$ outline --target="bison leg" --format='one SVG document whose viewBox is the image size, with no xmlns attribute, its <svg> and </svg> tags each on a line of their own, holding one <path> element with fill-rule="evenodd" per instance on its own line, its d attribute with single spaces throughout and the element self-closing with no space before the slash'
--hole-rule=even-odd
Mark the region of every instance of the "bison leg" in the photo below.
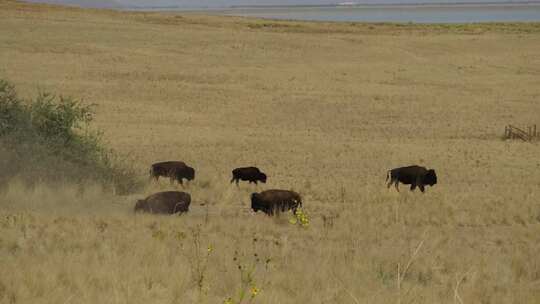
<svg viewBox="0 0 540 304">
<path fill-rule="evenodd" d="M 415 190 L 417 185 L 415 184 L 417 183 L 412 183 L 410 187 L 410 190 L 413 191 Z"/>
<path fill-rule="evenodd" d="M 422 182 L 422 179 L 419 175 L 419 177 L 417 177 L 415 182 L 414 183 L 414 187 L 415 189 L 417 185 L 423 193 L 424 191 L 424 186 Z M 411 189 L 412 190 L 413 190 L 412 186 Z"/>
<path fill-rule="evenodd" d="M 396 179 L 395 182 L 395 187 L 397 191 L 398 192 L 399 192 L 398 183 L 399 185 L 399 180 Z"/>
<path fill-rule="evenodd" d="M 184 204 L 186 203 L 182 202 L 177 202 L 174 207 L 173 214 L 178 213 L 186 212 L 189 211 L 185 208 Z"/>
<path fill-rule="evenodd" d="M 180 202 L 176 202 L 174 206 L 171 214 L 173 214 L 177 213 L 180 209 L 179 210 Z"/>
</svg>

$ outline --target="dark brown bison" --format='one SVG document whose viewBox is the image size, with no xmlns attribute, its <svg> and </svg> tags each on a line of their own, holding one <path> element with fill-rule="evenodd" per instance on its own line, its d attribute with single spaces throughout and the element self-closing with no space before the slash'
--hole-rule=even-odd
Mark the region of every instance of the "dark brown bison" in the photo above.
<svg viewBox="0 0 540 304">
<path fill-rule="evenodd" d="M 410 190 L 413 191 L 418 186 L 423 193 L 425 189 L 424 186 L 427 185 L 432 186 L 437 184 L 437 178 L 435 170 L 422 167 L 414 165 L 415 166 L 402 167 L 393 169 L 388 171 L 386 180 L 388 181 L 390 179 L 387 186 L 388 188 L 394 183 L 397 191 L 399 192 L 398 186 L 399 182 L 406 184 L 410 184 Z"/>
<path fill-rule="evenodd" d="M 273 215 L 283 211 L 292 210 L 296 213 L 297 208 L 302 206 L 302 202 L 301 198 L 299 194 L 295 192 L 286 190 L 277 190 L 273 189 L 271 190 L 267 190 L 260 193 L 251 193 L 251 206 L 252 210 L 256 212 L 261 211 L 269 215 Z"/>
<path fill-rule="evenodd" d="M 183 178 L 189 181 L 195 179 L 195 170 L 191 167 L 187 166 L 184 162 L 178 161 L 166 161 L 152 164 L 150 171 L 150 177 L 155 179 L 157 181 L 160 176 L 167 177 L 170 179 L 171 184 L 176 181 L 183 185 Z"/>
<path fill-rule="evenodd" d="M 232 171 L 232 178 L 230 182 L 233 183 L 234 180 L 238 186 L 239 180 L 245 181 L 249 181 L 249 183 L 253 183 L 257 184 L 258 181 L 261 181 L 262 183 L 266 183 L 267 178 L 266 174 L 262 172 L 256 167 L 246 167 L 242 168 L 237 168 Z"/>
<path fill-rule="evenodd" d="M 189 206 L 191 202 L 191 198 L 190 194 L 184 192 L 174 191 L 168 191 L 164 192 L 160 192 L 153 194 L 142 200 L 138 200 L 134 208 L 135 212 L 146 212 L 156 214 L 168 214 L 183 213 L 188 212 Z"/>
</svg>

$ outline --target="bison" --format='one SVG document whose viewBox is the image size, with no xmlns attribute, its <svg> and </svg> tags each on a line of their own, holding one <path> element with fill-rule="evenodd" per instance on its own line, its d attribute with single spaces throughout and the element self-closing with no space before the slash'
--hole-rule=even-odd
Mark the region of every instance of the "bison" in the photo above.
<svg viewBox="0 0 540 304">
<path fill-rule="evenodd" d="M 185 192 L 173 191 L 167 191 L 165 192 L 160 192 L 153 194 L 142 200 L 137 200 L 134 210 L 136 212 L 145 212 L 155 214 L 168 214 L 183 213 L 188 212 L 189 206 L 191 202 L 191 195 Z"/>
<path fill-rule="evenodd" d="M 235 180 L 237 186 L 238 186 L 239 180 L 245 181 L 249 181 L 249 183 L 253 183 L 257 184 L 258 181 L 261 181 L 262 183 L 266 183 L 267 178 L 266 174 L 262 172 L 256 167 L 245 167 L 243 168 L 237 168 L 232 171 L 232 178 L 230 182 L 232 184 Z"/>
<path fill-rule="evenodd" d="M 274 189 L 270 190 L 267 190 L 260 193 L 251 193 L 251 207 L 254 212 L 262 211 L 268 215 L 273 215 L 283 211 L 292 210 L 296 215 L 297 208 L 302 206 L 302 202 L 301 198 L 299 194 L 295 192 L 286 190 L 279 190 Z"/>
<path fill-rule="evenodd" d="M 427 185 L 432 186 L 437 184 L 437 177 L 434 169 L 427 169 L 423 167 L 414 165 L 412 166 L 402 167 L 393 169 L 388 171 L 386 181 L 390 180 L 387 186 L 388 188 L 394 183 L 397 191 L 399 192 L 398 186 L 399 182 L 406 184 L 410 184 L 410 190 L 413 191 L 418 186 L 423 193 L 425 189 L 424 186 Z"/>
<path fill-rule="evenodd" d="M 176 180 L 183 185 L 183 178 L 189 181 L 195 179 L 195 170 L 191 167 L 187 166 L 184 162 L 178 161 L 166 161 L 152 164 L 150 171 L 150 177 L 155 179 L 157 181 L 160 176 L 169 177 L 171 184 Z"/>
</svg>

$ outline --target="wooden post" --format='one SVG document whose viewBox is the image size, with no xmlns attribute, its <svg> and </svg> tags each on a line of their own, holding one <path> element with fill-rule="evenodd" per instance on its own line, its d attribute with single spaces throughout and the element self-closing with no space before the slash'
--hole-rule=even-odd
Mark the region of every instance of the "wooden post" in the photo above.
<svg viewBox="0 0 540 304">
<path fill-rule="evenodd" d="M 511 125 L 509 125 L 509 137 L 510 139 L 514 139 L 514 137 L 513 130 Z"/>
<path fill-rule="evenodd" d="M 509 127 L 509 134 L 511 139 L 513 139 L 514 135 L 513 129 L 511 125 Z"/>
</svg>

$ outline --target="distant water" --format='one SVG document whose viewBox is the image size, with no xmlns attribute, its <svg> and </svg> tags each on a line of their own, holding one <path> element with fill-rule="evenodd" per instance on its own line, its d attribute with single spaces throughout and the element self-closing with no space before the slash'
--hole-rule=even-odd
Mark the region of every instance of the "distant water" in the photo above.
<svg viewBox="0 0 540 304">
<path fill-rule="evenodd" d="M 496 4 L 484 5 L 480 4 L 474 5 L 396 5 L 366 6 L 303 7 L 278 7 L 256 8 L 237 8 L 221 11 L 222 14 L 229 15 L 275 19 L 305 20 L 334 21 L 379 22 L 402 22 L 425 23 L 456 23 L 489 22 L 529 22 L 533 21 L 540 22 L 540 3 L 534 4 Z"/>
</svg>

